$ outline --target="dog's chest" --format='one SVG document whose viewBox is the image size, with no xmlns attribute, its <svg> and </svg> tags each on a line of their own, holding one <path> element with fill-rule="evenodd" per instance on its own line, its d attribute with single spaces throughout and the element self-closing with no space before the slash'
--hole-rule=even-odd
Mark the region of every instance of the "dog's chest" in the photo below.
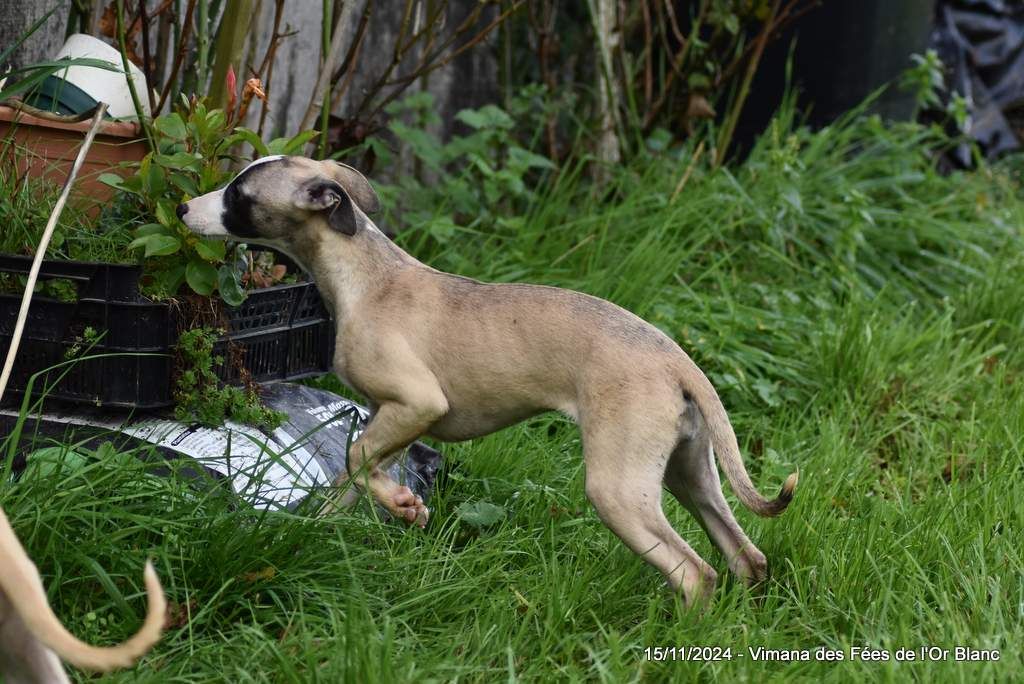
<svg viewBox="0 0 1024 684">
<path fill-rule="evenodd" d="M 345 349 L 342 344 L 337 344 L 334 354 L 332 369 L 334 373 L 345 386 L 371 400 L 374 399 L 358 379 L 360 375 L 356 368 L 357 363 L 352 357 L 351 352 Z M 339 329 L 337 336 L 339 340 L 343 339 L 344 331 Z"/>
<path fill-rule="evenodd" d="M 342 383 L 351 389 L 358 391 L 358 388 L 354 387 L 348 372 L 349 368 L 344 352 L 339 346 L 335 351 L 332 369 L 334 373 Z"/>
</svg>

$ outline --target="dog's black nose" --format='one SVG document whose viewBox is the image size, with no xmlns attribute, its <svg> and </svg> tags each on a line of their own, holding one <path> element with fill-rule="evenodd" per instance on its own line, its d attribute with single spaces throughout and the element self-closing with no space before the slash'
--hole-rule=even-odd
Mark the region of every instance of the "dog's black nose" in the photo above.
<svg viewBox="0 0 1024 684">
<path fill-rule="evenodd" d="M 188 211 L 188 207 L 186 203 L 182 203 L 176 206 L 176 216 L 181 220 Z"/>
</svg>

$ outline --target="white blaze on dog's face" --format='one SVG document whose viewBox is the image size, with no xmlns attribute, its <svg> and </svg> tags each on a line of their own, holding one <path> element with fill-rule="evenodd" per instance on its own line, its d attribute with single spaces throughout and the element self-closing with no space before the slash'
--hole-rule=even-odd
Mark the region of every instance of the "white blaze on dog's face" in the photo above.
<svg viewBox="0 0 1024 684">
<path fill-rule="evenodd" d="M 379 199 L 367 180 L 354 168 L 332 161 L 317 161 L 301 157 L 271 156 L 254 161 L 224 188 L 201 196 L 178 206 L 177 214 L 190 230 L 203 237 L 232 239 L 277 247 L 290 254 L 293 240 L 299 239 L 314 217 L 320 217 L 328 229 L 351 236 L 361 228 L 376 229 L 366 215 L 379 209 Z"/>
</svg>

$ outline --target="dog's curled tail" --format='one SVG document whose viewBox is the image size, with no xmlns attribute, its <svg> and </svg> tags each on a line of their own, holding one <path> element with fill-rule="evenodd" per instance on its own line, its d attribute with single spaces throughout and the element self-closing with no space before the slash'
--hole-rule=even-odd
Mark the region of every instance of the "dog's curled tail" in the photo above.
<svg viewBox="0 0 1024 684">
<path fill-rule="evenodd" d="M 689 362 L 682 386 L 690 391 L 708 427 L 714 452 L 732 488 L 742 503 L 753 512 L 764 517 L 772 517 L 781 514 L 789 505 L 798 482 L 799 472 L 795 471 L 787 477 L 777 497 L 771 500 L 765 498 L 755 488 L 744 465 L 735 434 L 723 405 L 714 387 L 696 364 L 687 358 Z"/>
<path fill-rule="evenodd" d="M 166 609 L 166 601 L 160 582 L 151 563 L 147 562 L 144 573 L 148 604 L 146 617 L 142 626 L 135 635 L 119 645 L 110 647 L 98 647 L 87 644 L 68 632 L 49 606 L 44 588 L 37 570 L 18 540 L 4 513 L 0 509 L 0 587 L 31 633 L 63 660 L 77 667 L 105 673 L 117 668 L 130 667 L 158 641 L 162 633 Z"/>
</svg>

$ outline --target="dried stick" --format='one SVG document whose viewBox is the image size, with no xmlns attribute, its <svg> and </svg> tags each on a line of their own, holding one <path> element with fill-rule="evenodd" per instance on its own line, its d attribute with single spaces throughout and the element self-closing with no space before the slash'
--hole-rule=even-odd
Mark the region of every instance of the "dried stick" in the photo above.
<svg viewBox="0 0 1024 684">
<path fill-rule="evenodd" d="M 319 110 L 318 107 L 322 107 L 326 90 L 331 77 L 341 57 L 342 42 L 345 32 L 342 28 L 346 25 L 354 7 L 354 2 L 345 2 L 338 24 L 338 28 L 332 37 L 329 50 L 315 85 L 309 104 L 300 124 L 300 130 L 307 130 L 315 119 Z"/>
<path fill-rule="evenodd" d="M 472 24 L 465 22 L 457 29 L 455 34 L 438 49 L 435 54 L 421 60 L 415 71 L 407 76 L 387 81 L 385 85 L 403 87 L 439 68 L 444 67 L 466 51 L 480 43 L 490 32 L 523 6 L 525 0 L 517 0 L 512 7 L 501 14 L 472 38 L 462 45 L 442 58 L 438 59 L 443 52 L 455 41 L 460 33 L 465 33 Z M 374 118 L 389 103 L 398 97 L 400 87 L 386 97 L 375 109 L 370 118 Z M 474 12 L 478 17 L 479 11 Z"/>
<path fill-rule="evenodd" d="M 548 96 L 553 98 L 557 89 L 557 82 L 551 64 L 551 59 L 553 55 L 553 37 L 558 4 L 556 0 L 546 0 L 541 10 L 543 15 L 539 17 L 536 11 L 536 0 L 531 0 L 528 5 L 528 22 L 537 36 L 537 57 L 540 71 L 541 79 L 548 91 Z M 553 111 L 548 111 L 545 118 L 545 133 L 549 159 L 558 160 L 557 127 L 556 117 Z"/>
<path fill-rule="evenodd" d="M 124 74 L 139 124 L 146 136 L 149 147 L 154 153 L 158 152 L 155 140 L 141 104 L 129 64 L 124 23 L 124 13 L 123 0 L 117 0 L 116 7 L 116 27 Z"/>
<path fill-rule="evenodd" d="M 747 63 L 747 68 L 731 109 L 727 114 L 717 140 L 713 163 L 715 168 L 719 167 L 723 162 L 732 139 L 739 116 L 748 95 L 751 82 L 759 64 L 769 37 L 773 31 L 773 27 L 776 19 L 779 15 L 781 0 L 773 0 L 765 26 L 755 40 L 755 48 Z M 798 0 L 792 0 L 790 7 Z"/>
<path fill-rule="evenodd" d="M 393 71 L 403 61 L 408 50 L 418 41 L 425 31 L 432 28 L 444 7 L 443 3 L 438 3 L 438 8 L 427 21 L 422 29 L 414 34 L 406 44 L 402 45 L 402 39 L 407 31 L 411 15 L 412 0 L 407 0 L 403 22 L 396 42 L 391 61 L 380 78 L 371 86 L 355 111 L 354 118 L 358 118 L 388 82 Z M 377 107 L 368 118 L 372 121 L 383 107 Z"/>
<path fill-rule="evenodd" d="M 197 0 L 189 0 L 186 10 L 185 16 L 181 30 L 177 53 L 173 63 L 171 72 L 163 88 L 158 105 L 154 111 L 154 115 L 161 111 L 169 95 L 171 89 L 178 75 L 186 54 L 190 35 L 193 14 Z"/>
<path fill-rule="evenodd" d="M 257 75 L 262 80 L 266 97 L 262 99 L 262 103 L 257 130 L 257 134 L 261 136 L 263 131 L 269 107 L 271 81 L 273 73 L 273 65 L 280 42 L 284 36 L 280 32 L 280 28 L 285 0 L 275 0 L 275 11 L 271 38 Z"/>
<path fill-rule="evenodd" d="M 674 35 L 679 43 L 683 46 L 687 42 L 680 29 L 675 13 L 672 0 L 665 0 L 665 6 L 667 15 L 669 18 L 670 28 L 671 26 Z"/>
<path fill-rule="evenodd" d="M 143 71 L 146 81 L 146 90 L 151 116 L 157 116 L 156 103 L 153 88 L 152 55 L 151 55 L 149 39 L 149 17 L 147 13 L 147 0 L 139 0 L 138 11 L 141 23 L 141 33 L 143 53 Z"/>
<path fill-rule="evenodd" d="M 671 69 L 661 89 L 655 104 L 646 112 L 642 127 L 645 132 L 652 126 L 666 104 L 676 78 L 684 78 L 681 69 L 690 48 L 704 23 L 710 4 L 707 0 L 702 0 L 698 13 L 690 33 L 690 38 L 683 43 L 679 51 L 673 57 L 670 63 Z M 664 28 L 662 32 L 664 40 Z M 667 48 L 667 38 L 665 44 Z"/>
<path fill-rule="evenodd" d="M 357 59 L 362 47 L 367 27 L 372 15 L 373 0 L 367 0 L 362 17 L 356 31 L 353 42 L 341 66 L 332 78 L 334 85 L 344 76 L 344 81 L 341 86 L 334 89 L 331 105 L 332 111 L 338 106 L 342 97 L 348 90 L 357 71 L 352 67 Z"/>
</svg>

